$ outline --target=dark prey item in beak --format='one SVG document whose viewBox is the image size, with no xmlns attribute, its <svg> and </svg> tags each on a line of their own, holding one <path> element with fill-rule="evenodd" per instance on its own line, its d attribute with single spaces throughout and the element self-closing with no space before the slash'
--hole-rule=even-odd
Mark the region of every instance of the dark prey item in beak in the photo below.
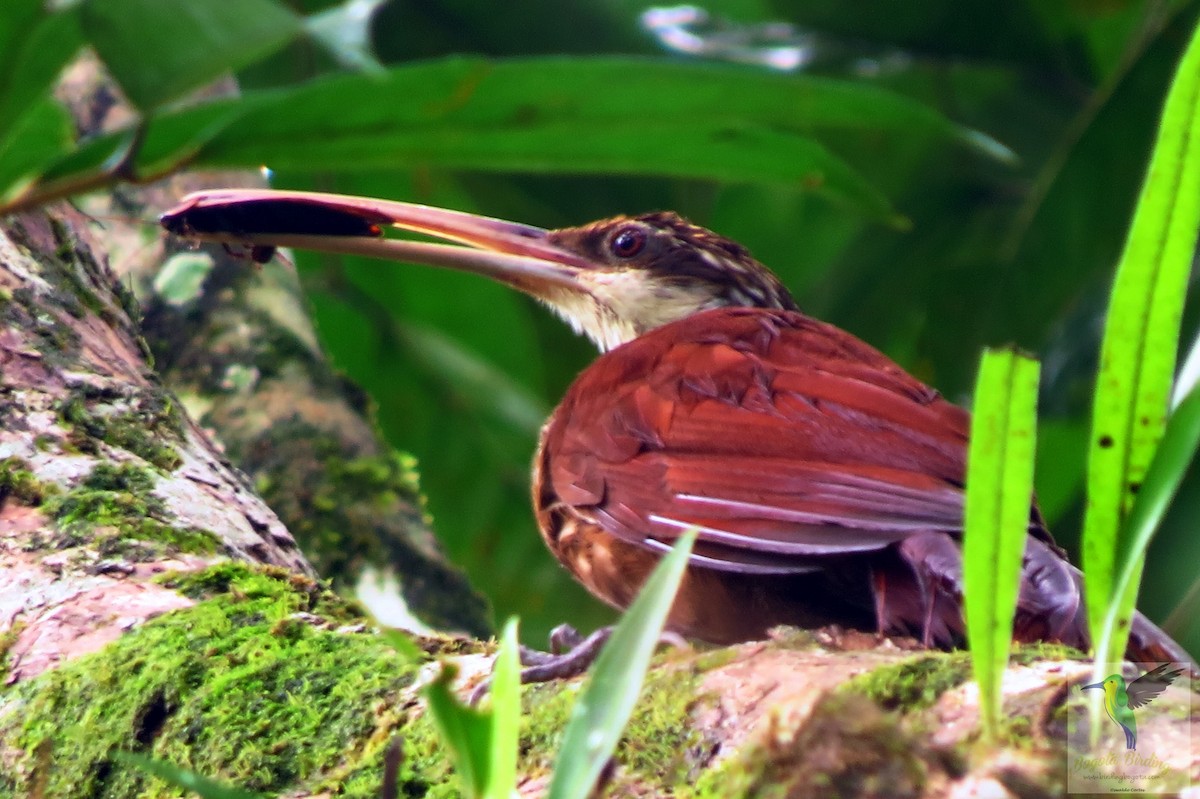
<svg viewBox="0 0 1200 799">
<path fill-rule="evenodd" d="M 482 274 L 538 296 L 553 288 L 587 293 L 574 276 L 591 264 L 571 251 L 548 242 L 546 229 L 497 219 L 416 204 L 321 193 L 265 190 L 218 190 L 193 193 L 159 218 L 165 230 L 188 240 L 254 248 L 289 246 L 337 254 L 358 255 L 444 267 Z M 385 225 L 461 243 L 465 247 L 382 238 Z"/>
</svg>

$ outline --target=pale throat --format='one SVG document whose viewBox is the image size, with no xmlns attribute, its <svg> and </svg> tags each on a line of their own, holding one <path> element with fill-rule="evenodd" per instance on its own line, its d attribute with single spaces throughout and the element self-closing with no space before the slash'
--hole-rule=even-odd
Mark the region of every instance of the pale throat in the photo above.
<svg viewBox="0 0 1200 799">
<path fill-rule="evenodd" d="M 580 293 L 563 290 L 553 290 L 538 298 L 566 321 L 578 333 L 584 335 L 594 342 L 602 352 L 606 352 L 660 326 L 683 319 L 695 313 L 729 304 L 705 286 L 656 281 L 643 275 L 614 271 L 589 274 L 590 293 Z"/>
</svg>

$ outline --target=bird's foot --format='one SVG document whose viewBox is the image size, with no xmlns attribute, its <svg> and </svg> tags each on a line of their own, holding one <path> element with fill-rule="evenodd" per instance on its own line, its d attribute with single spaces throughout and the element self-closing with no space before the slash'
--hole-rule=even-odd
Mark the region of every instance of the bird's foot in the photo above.
<svg viewBox="0 0 1200 799">
<path fill-rule="evenodd" d="M 520 661 L 523 667 L 519 678 L 522 684 L 542 683 L 579 676 L 588 670 L 613 632 L 613 626 L 602 627 L 585 637 L 569 625 L 564 624 L 552 629 L 549 638 L 550 652 L 545 652 L 523 646 L 519 648 Z M 665 631 L 660 638 L 660 643 L 680 648 L 685 648 L 689 645 L 680 635 Z M 470 698 L 471 704 L 476 704 L 489 690 L 491 682 L 490 677 L 474 689 Z"/>
<path fill-rule="evenodd" d="M 524 647 L 519 648 L 522 666 L 521 682 L 527 684 L 570 678 L 584 673 L 592 664 L 611 635 L 614 628 L 610 626 L 601 628 L 585 637 L 567 623 L 553 629 L 549 635 L 550 653 Z M 686 640 L 676 633 L 665 631 L 660 635 L 659 643 L 678 648 L 688 648 Z"/>
<path fill-rule="evenodd" d="M 577 676 L 585 672 L 594 661 L 613 630 L 612 626 L 602 627 L 585 637 L 569 625 L 564 624 L 553 629 L 549 636 L 550 652 L 544 652 L 521 646 L 520 654 L 522 666 L 521 679 L 522 684 L 545 682 Z"/>
<path fill-rule="evenodd" d="M 568 623 L 554 627 L 549 636 L 549 651 L 545 652 L 522 645 L 518 647 L 521 666 L 520 683 L 525 684 L 546 682 L 578 676 L 588 669 L 611 634 L 613 629 L 609 626 L 598 629 L 587 637 L 583 636 Z M 492 680 L 490 676 L 473 690 L 469 701 L 474 706 L 489 691 Z"/>
</svg>

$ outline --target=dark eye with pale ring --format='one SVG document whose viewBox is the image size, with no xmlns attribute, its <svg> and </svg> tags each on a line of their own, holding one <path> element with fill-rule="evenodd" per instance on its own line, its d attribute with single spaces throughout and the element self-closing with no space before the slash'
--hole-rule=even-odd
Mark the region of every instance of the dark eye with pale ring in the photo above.
<svg viewBox="0 0 1200 799">
<path fill-rule="evenodd" d="M 612 237 L 609 244 L 612 254 L 621 259 L 628 259 L 636 256 L 645 248 L 647 236 L 644 230 L 632 226 L 618 230 Z"/>
</svg>

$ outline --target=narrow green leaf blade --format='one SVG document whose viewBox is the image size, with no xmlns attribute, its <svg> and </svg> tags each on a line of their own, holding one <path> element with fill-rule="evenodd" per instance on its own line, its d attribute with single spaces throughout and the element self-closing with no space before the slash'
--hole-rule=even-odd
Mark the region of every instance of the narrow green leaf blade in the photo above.
<svg viewBox="0 0 1200 799">
<path fill-rule="evenodd" d="M 1093 641 L 1100 641 L 1110 605 L 1119 603 L 1118 618 L 1131 618 L 1138 579 L 1120 594 L 1116 587 L 1117 538 L 1164 432 L 1186 286 L 1200 223 L 1200 30 L 1196 31 L 1182 59 L 1167 98 L 1153 155 L 1118 269 L 1105 330 L 1094 410 L 1088 469 L 1088 500 L 1082 544 L 1088 614 Z M 1096 651 L 1097 662 L 1110 662 L 1123 654 L 1129 627 L 1124 625 L 1106 639 L 1108 648 Z"/>
<path fill-rule="evenodd" d="M 488 799 L 510 799 L 516 790 L 519 735 L 521 711 L 520 692 L 520 670 L 517 619 L 509 618 L 502 633 L 500 647 L 495 663 L 490 691 L 492 723 L 490 765 L 484 796 Z"/>
<path fill-rule="evenodd" d="M 142 110 L 153 109 L 232 70 L 242 67 L 278 49 L 301 30 L 301 21 L 286 8 L 273 0 L 170 0 L 85 0 L 81 8 L 83 32 L 132 102 Z"/>
<path fill-rule="evenodd" d="M 1037 361 L 1008 350 L 989 350 L 984 353 L 977 382 L 969 448 L 963 553 L 966 626 L 974 670 L 979 686 L 985 735 L 996 735 L 1000 718 L 1001 683 L 1009 655 L 1023 553 L 1029 524 L 1036 448 L 1036 407 L 1039 366 Z"/>
<path fill-rule="evenodd" d="M 1116 576 L 1114 594 L 1119 597 L 1135 591 L 1150 541 L 1166 514 L 1200 446 L 1200 389 L 1194 388 L 1177 407 L 1170 417 L 1162 440 L 1146 473 L 1144 481 L 1124 526 L 1115 555 L 1114 572 Z M 1109 604 L 1103 623 L 1095 639 L 1097 652 L 1112 651 L 1112 642 L 1119 637 L 1118 631 L 1128 631 L 1132 610 L 1114 602 Z"/>
<path fill-rule="evenodd" d="M 199 775 L 166 762 L 127 752 L 116 752 L 115 758 L 182 789 L 193 792 L 203 799 L 262 799 L 262 795 L 236 787 Z"/>
<path fill-rule="evenodd" d="M 694 529 L 680 537 L 671 552 L 661 561 L 643 587 L 638 597 L 623 616 L 597 660 L 588 683 L 576 702 L 565 733 L 547 799 L 586 799 L 617 744 L 641 691 L 647 668 L 686 568 L 696 536 Z"/>
<path fill-rule="evenodd" d="M 476 710 L 461 703 L 450 688 L 456 672 L 455 668 L 443 663 L 440 674 L 423 691 L 430 712 L 446 746 L 452 762 L 462 781 L 464 792 L 469 797 L 484 798 L 489 778 L 488 774 L 492 748 L 492 713 Z"/>
</svg>

